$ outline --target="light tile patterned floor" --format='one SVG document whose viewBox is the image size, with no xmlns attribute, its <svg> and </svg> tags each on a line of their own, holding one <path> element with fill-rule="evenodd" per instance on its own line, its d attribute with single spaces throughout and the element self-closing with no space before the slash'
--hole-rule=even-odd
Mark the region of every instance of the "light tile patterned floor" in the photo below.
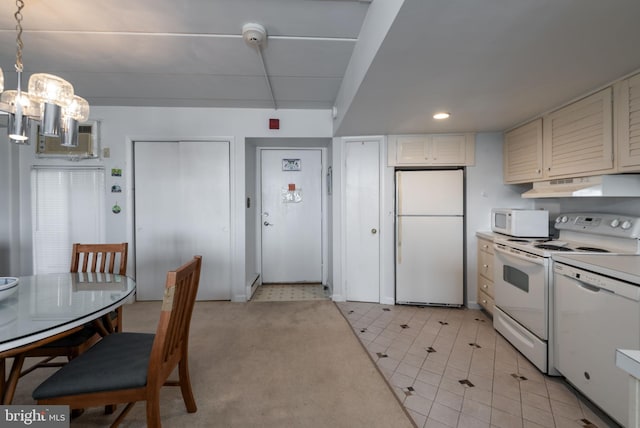
<svg viewBox="0 0 640 428">
<path fill-rule="evenodd" d="M 347 302 L 337 304 L 419 428 L 460 427 L 468 428 L 485 427 L 513 428 L 556 427 L 576 427 L 603 428 L 616 425 L 599 411 L 593 411 L 581 396 L 568 387 L 561 378 L 543 375 L 492 328 L 492 320 L 483 312 L 478 310 L 407 306 L 391 306 L 367 303 Z"/>
<path fill-rule="evenodd" d="M 328 292 L 322 284 L 264 284 L 258 287 L 251 299 L 253 301 L 261 302 L 276 301 L 292 301 L 315 300 L 329 300 Z"/>
</svg>

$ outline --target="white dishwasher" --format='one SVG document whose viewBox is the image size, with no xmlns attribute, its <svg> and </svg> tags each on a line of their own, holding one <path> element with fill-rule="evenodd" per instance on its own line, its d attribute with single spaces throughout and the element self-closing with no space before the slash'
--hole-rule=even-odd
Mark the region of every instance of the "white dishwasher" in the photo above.
<svg viewBox="0 0 640 428">
<path fill-rule="evenodd" d="M 640 256 L 604 255 L 554 256 L 555 317 L 556 339 L 556 369 L 574 386 L 621 425 L 628 426 L 629 389 L 627 373 L 615 366 L 615 349 L 640 349 L 640 285 Z"/>
</svg>

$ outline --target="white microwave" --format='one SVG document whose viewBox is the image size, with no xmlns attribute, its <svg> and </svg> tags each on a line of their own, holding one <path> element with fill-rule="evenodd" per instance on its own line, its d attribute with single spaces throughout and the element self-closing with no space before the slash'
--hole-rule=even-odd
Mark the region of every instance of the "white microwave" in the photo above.
<svg viewBox="0 0 640 428">
<path fill-rule="evenodd" d="M 504 208 L 499 208 L 491 210 L 491 230 L 498 233 L 516 237 L 548 237 L 549 233 L 549 212 L 545 210 L 517 209 Z"/>
</svg>

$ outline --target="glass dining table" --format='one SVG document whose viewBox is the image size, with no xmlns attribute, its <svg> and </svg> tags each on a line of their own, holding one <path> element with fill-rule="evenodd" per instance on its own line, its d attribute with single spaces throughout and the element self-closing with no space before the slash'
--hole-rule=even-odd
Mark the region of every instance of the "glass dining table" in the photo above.
<svg viewBox="0 0 640 428">
<path fill-rule="evenodd" d="M 23 353 L 80 330 L 84 324 L 96 321 L 127 302 L 134 294 L 136 285 L 133 279 L 123 275 L 100 273 L 57 273 L 17 277 L 17 286 L 0 291 L 0 391 L 3 404 L 11 404 L 24 359 Z M 6 377 L 5 358 L 14 358 L 8 378 Z"/>
</svg>

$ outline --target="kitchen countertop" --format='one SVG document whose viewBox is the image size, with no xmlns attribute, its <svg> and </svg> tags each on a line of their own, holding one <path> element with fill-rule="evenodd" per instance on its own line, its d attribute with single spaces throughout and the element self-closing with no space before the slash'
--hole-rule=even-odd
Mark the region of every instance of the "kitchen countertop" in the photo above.
<svg viewBox="0 0 640 428">
<path fill-rule="evenodd" d="M 640 379 L 640 350 L 634 350 L 616 349 L 616 366 L 629 374 L 637 379 Z"/>
<path fill-rule="evenodd" d="M 477 231 L 476 234 L 476 236 L 482 238 L 494 241 L 493 240 L 496 236 L 500 236 L 501 235 L 494 233 L 496 232 L 488 231 Z"/>
<path fill-rule="evenodd" d="M 625 255 L 603 254 L 564 254 L 560 255 L 552 255 L 554 261 L 568 264 L 583 269 L 598 273 L 635 284 L 640 285 L 640 255 Z"/>
</svg>

